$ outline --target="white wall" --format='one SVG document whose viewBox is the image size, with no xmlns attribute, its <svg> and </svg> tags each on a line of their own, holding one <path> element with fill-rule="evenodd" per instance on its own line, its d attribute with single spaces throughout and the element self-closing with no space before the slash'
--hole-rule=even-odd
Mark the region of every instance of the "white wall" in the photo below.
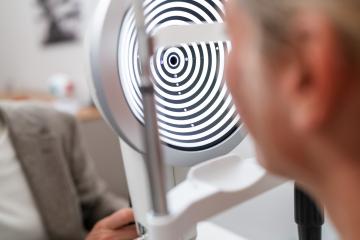
<svg viewBox="0 0 360 240">
<path fill-rule="evenodd" d="M 87 85 L 87 78 L 88 74 L 85 69 L 85 51 L 83 41 L 78 42 L 47 47 L 42 46 L 43 30 L 46 26 L 41 18 L 41 11 L 37 4 L 36 0 L 2 0 L 0 3 L 0 91 L 4 89 L 7 85 L 12 85 L 14 89 L 25 90 L 47 91 L 46 81 L 53 73 L 66 73 L 74 79 L 77 91 L 77 96 L 84 102 L 89 101 L 89 95 Z M 83 34 L 93 13 L 98 0 L 81 0 L 82 9 L 82 28 Z"/>
<path fill-rule="evenodd" d="M 258 197 L 219 215 L 213 219 L 214 222 L 223 227 L 247 239 L 256 240 L 293 240 L 298 239 L 297 226 L 294 219 L 294 183 L 287 183 L 281 186 L 263 194 Z M 340 240 L 329 219 L 326 219 L 323 228 L 323 240 Z"/>
</svg>

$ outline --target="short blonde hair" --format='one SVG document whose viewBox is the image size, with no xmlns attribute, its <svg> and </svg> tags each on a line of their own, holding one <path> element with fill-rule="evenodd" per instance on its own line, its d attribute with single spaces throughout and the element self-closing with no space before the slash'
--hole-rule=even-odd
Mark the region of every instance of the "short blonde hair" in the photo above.
<svg viewBox="0 0 360 240">
<path fill-rule="evenodd" d="M 245 5 L 260 25 L 262 30 L 265 47 L 264 50 L 272 54 L 282 46 L 288 44 L 290 41 L 290 35 L 292 18 L 296 15 L 297 12 L 303 9 L 318 9 L 328 15 L 334 23 L 344 43 L 344 48 L 351 58 L 355 58 L 358 63 L 360 63 L 360 0 L 241 0 L 241 3 Z"/>
</svg>

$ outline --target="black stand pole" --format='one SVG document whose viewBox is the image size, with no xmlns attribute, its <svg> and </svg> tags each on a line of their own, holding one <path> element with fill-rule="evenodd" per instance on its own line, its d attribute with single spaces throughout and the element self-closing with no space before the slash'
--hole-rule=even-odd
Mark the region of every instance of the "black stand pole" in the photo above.
<svg viewBox="0 0 360 240">
<path fill-rule="evenodd" d="M 295 220 L 298 226 L 299 240 L 322 240 L 322 226 L 324 222 L 323 210 L 319 208 L 312 198 L 306 193 L 297 186 L 295 184 Z"/>
</svg>

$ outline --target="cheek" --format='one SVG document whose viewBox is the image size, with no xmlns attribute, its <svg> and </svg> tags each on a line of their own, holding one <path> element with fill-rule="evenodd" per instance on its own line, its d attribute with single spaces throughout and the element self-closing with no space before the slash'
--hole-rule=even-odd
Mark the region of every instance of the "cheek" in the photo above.
<svg viewBox="0 0 360 240">
<path fill-rule="evenodd" d="M 227 82 L 235 103 L 242 119 L 251 134 L 259 144 L 259 146 L 264 152 L 265 157 L 261 157 L 263 165 L 268 165 L 267 158 L 270 154 L 268 153 L 273 151 L 268 148 L 273 140 L 272 137 L 276 128 L 270 126 L 275 122 L 276 124 L 276 119 L 272 119 L 274 113 L 272 107 L 272 96 L 266 92 L 268 90 L 262 81 L 266 81 L 269 79 L 263 79 L 260 73 L 261 71 L 261 64 L 254 60 L 252 63 L 248 62 L 241 63 L 240 57 L 235 50 L 229 56 L 227 67 Z"/>
<path fill-rule="evenodd" d="M 260 76 L 258 76 L 260 65 L 253 59 L 250 56 L 256 55 L 256 51 L 252 49 L 248 43 L 247 48 L 242 48 L 239 46 L 234 46 L 229 56 L 227 66 L 227 82 L 235 104 L 240 115 L 251 133 L 254 134 L 257 127 L 257 119 L 259 119 L 257 112 L 262 111 L 258 107 L 262 107 L 262 104 L 258 104 L 261 95 L 257 86 Z"/>
<path fill-rule="evenodd" d="M 231 52 L 227 60 L 226 67 L 226 77 L 225 75 L 227 85 L 229 89 L 229 90 L 234 97 L 238 94 L 238 87 L 239 83 L 238 82 L 238 78 L 239 78 L 236 67 L 236 63 L 235 54 L 232 52 Z"/>
<path fill-rule="evenodd" d="M 262 66 L 259 61 L 255 59 L 242 62 L 240 57 L 245 53 L 234 48 L 229 56 L 227 64 L 227 76 L 226 74 L 227 83 L 231 92 L 235 103 L 243 121 L 246 125 L 249 131 L 257 143 L 258 149 L 258 158 L 262 165 L 270 171 L 284 175 L 284 171 L 280 171 L 282 165 L 280 156 L 276 148 L 277 144 L 284 144 L 281 127 L 283 127 L 275 106 L 276 96 L 270 93 L 272 89 L 266 85 L 266 81 L 272 81 L 261 74 Z"/>
<path fill-rule="evenodd" d="M 296 161 L 303 158 L 300 152 L 301 140 L 301 136 L 296 135 L 289 121 L 287 113 L 281 100 L 275 95 L 279 95 L 275 93 L 273 97 L 268 96 L 264 98 L 262 112 L 259 114 L 261 119 L 257 122 L 256 129 L 256 134 L 255 139 L 258 145 L 258 156 L 262 165 L 271 172 L 287 177 L 293 175 L 292 170 L 296 165 Z"/>
<path fill-rule="evenodd" d="M 233 49 L 230 54 L 227 61 L 227 67 L 226 76 L 227 84 L 231 93 L 233 97 L 234 102 L 236 105 L 241 115 L 243 114 L 243 110 L 245 107 L 245 100 L 246 98 L 244 89 L 246 89 L 246 84 L 244 81 L 243 67 L 240 61 L 239 55 L 235 52 L 237 51 Z"/>
</svg>

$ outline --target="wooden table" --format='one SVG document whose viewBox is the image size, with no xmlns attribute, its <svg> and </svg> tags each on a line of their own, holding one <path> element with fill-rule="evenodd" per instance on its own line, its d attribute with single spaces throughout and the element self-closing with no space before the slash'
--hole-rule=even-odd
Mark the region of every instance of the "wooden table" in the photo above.
<svg viewBox="0 0 360 240">
<path fill-rule="evenodd" d="M 54 97 L 50 95 L 45 93 L 31 92 L 23 92 L 5 93 L 1 93 L 0 91 L 0 101 L 2 100 L 19 101 L 38 101 L 48 103 L 50 104 L 55 101 Z M 101 119 L 101 116 L 99 112 L 95 107 L 91 106 L 86 106 L 88 107 L 81 107 L 77 113 L 75 115 L 78 120 L 82 122 L 95 121 Z"/>
<path fill-rule="evenodd" d="M 80 121 L 84 122 L 95 121 L 101 119 L 101 116 L 99 111 L 94 107 L 84 107 L 80 109 L 76 115 L 77 119 Z"/>
</svg>

